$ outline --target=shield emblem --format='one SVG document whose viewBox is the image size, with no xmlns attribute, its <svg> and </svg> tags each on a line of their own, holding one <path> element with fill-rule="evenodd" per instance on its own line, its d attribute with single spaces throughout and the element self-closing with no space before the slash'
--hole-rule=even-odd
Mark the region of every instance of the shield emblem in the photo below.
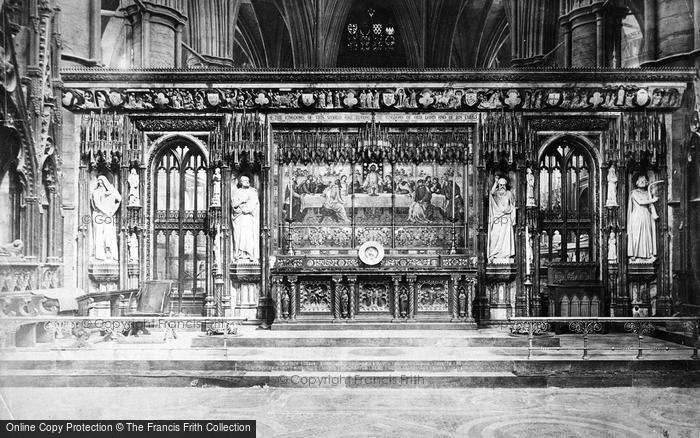
<svg viewBox="0 0 700 438">
<path fill-rule="evenodd" d="M 302 93 L 301 96 L 301 103 L 305 106 L 310 106 L 314 104 L 315 100 L 314 95 L 311 93 Z"/>
<path fill-rule="evenodd" d="M 476 105 L 478 97 L 476 91 L 472 90 L 467 90 L 464 94 L 464 101 L 465 105 L 470 106 L 470 107 Z"/>
<path fill-rule="evenodd" d="M 389 91 L 385 92 L 384 91 L 381 95 L 382 103 L 387 107 L 393 107 L 396 103 L 396 96 L 393 92 Z"/>
<path fill-rule="evenodd" d="M 110 104 L 114 107 L 117 106 L 121 105 L 124 101 L 123 97 L 122 96 L 119 92 L 115 91 L 111 91 L 108 96 Z"/>
<path fill-rule="evenodd" d="M 648 93 L 646 89 L 639 89 L 636 94 L 635 98 L 637 106 L 645 106 L 650 102 L 650 98 Z"/>
<path fill-rule="evenodd" d="M 562 93 L 558 92 L 549 92 L 548 94 L 547 103 L 551 106 L 556 106 L 560 104 L 562 99 Z"/>
<path fill-rule="evenodd" d="M 209 105 L 215 107 L 213 106 L 218 106 L 221 102 L 221 97 L 218 91 L 211 90 L 206 92 L 206 100 Z"/>
</svg>

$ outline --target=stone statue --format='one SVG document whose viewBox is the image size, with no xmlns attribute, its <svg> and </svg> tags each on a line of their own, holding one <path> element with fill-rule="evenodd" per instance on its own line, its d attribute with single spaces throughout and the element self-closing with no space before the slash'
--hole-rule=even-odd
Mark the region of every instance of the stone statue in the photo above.
<svg viewBox="0 0 700 438">
<path fill-rule="evenodd" d="M 240 189 L 233 185 L 233 192 L 231 198 L 232 218 L 233 240 L 233 259 L 238 262 L 242 261 L 244 262 L 257 263 L 259 260 L 259 210 L 260 210 L 257 189 L 250 187 L 250 178 L 243 175 L 240 179 Z"/>
<path fill-rule="evenodd" d="M 211 203 L 211 207 L 221 207 L 221 173 L 220 168 L 215 168 L 213 176 L 213 182 Z"/>
<path fill-rule="evenodd" d="M 0 256 L 7 257 L 21 257 L 23 250 L 23 242 L 18 239 L 6 244 L 0 245 Z"/>
<path fill-rule="evenodd" d="M 97 186 L 93 191 L 91 196 L 93 212 L 92 213 L 92 226 L 94 245 L 94 259 L 101 261 L 111 261 L 116 263 L 118 260 L 118 254 L 117 237 L 114 217 L 120 205 L 122 198 L 120 194 L 104 175 L 97 178 Z"/>
<path fill-rule="evenodd" d="M 536 207 L 535 192 L 535 178 L 533 174 L 532 169 L 528 168 L 526 178 L 527 186 L 526 207 Z"/>
<path fill-rule="evenodd" d="M 633 180 L 637 188 L 633 190 L 630 194 L 628 205 L 627 225 L 628 241 L 628 248 L 627 252 L 631 262 L 644 263 L 644 262 L 651 263 L 656 259 L 657 250 L 656 241 L 656 226 L 655 222 L 658 218 L 655 208 L 653 204 L 658 201 L 658 197 L 651 195 L 646 174 L 641 173 L 634 176 Z"/>
<path fill-rule="evenodd" d="M 614 207 L 618 206 L 617 199 L 617 183 L 618 179 L 615 168 L 614 166 L 611 166 L 608 171 L 607 176 L 607 192 L 606 207 Z"/>
<path fill-rule="evenodd" d="M 405 286 L 401 291 L 399 298 L 399 302 L 400 316 L 405 318 L 408 314 L 408 296 Z"/>
<path fill-rule="evenodd" d="M 513 195 L 511 191 L 507 189 L 507 179 L 496 176 L 490 195 L 489 202 L 488 250 L 488 261 L 494 263 L 511 263 L 515 255 L 515 248 L 514 229 L 516 209 Z"/>
<path fill-rule="evenodd" d="M 281 293 L 282 316 L 287 317 L 289 316 L 290 312 L 290 298 L 288 292 L 285 288 Z"/>
<path fill-rule="evenodd" d="M 611 231 L 608 240 L 608 257 L 607 255 L 608 262 L 612 263 L 617 262 L 617 239 L 615 231 Z"/>
<path fill-rule="evenodd" d="M 347 290 L 343 290 L 340 297 L 341 303 L 341 314 L 344 319 L 348 316 L 349 302 L 349 294 Z"/>
<path fill-rule="evenodd" d="M 136 169 L 132 168 L 127 179 L 127 182 L 129 186 L 129 190 L 127 206 L 140 206 L 140 202 L 139 183 L 140 183 L 138 174 Z"/>
<path fill-rule="evenodd" d="M 139 259 L 139 246 L 138 239 L 135 233 L 130 233 L 127 239 L 128 253 L 128 263 L 138 263 Z"/>
<path fill-rule="evenodd" d="M 467 308 L 466 303 L 467 300 L 466 295 L 464 288 L 464 287 L 460 286 L 459 290 L 458 301 L 459 316 L 461 317 L 465 317 L 466 315 Z"/>
</svg>

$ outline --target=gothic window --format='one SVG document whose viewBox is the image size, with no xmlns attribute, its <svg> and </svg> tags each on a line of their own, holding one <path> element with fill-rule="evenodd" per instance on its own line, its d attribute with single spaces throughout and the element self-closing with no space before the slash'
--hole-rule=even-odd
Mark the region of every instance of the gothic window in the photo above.
<svg viewBox="0 0 700 438">
<path fill-rule="evenodd" d="M 391 11 L 382 7 L 382 2 L 363 0 L 356 0 L 353 4 L 342 32 L 341 44 L 337 63 L 338 67 L 381 66 L 392 67 L 405 65 L 403 46 L 400 44 L 398 27 Z"/>
<path fill-rule="evenodd" d="M 5 213 L 0 216 L 0 243 L 5 244 L 21 238 L 20 224 L 21 222 L 21 195 L 22 189 L 19 180 L 19 176 L 12 166 L 3 176 L 0 176 L 0 211 L 9 212 L 9 214 Z"/>
<path fill-rule="evenodd" d="M 204 158 L 198 149 L 185 142 L 175 142 L 163 150 L 155 160 L 154 168 L 154 278 L 159 279 L 168 279 L 176 282 L 180 307 L 184 298 L 200 298 L 205 294 L 207 257 L 207 247 L 205 231 L 206 211 L 206 170 Z"/>
<path fill-rule="evenodd" d="M 562 142 L 553 145 L 546 150 L 540 161 L 540 209 L 543 227 L 540 249 L 541 259 L 545 262 L 582 262 L 591 261 L 593 256 L 592 241 L 593 235 L 593 197 L 592 161 L 589 153 L 581 146 L 574 143 Z"/>
<path fill-rule="evenodd" d="M 22 194 L 22 186 L 20 182 L 20 176 L 16 169 L 20 145 L 16 131 L 4 128 L 0 130 L 0 158 L 0 211 L 4 212 L 0 216 L 0 244 L 8 243 L 18 239 L 22 239 L 21 232 L 21 216 Z"/>
</svg>

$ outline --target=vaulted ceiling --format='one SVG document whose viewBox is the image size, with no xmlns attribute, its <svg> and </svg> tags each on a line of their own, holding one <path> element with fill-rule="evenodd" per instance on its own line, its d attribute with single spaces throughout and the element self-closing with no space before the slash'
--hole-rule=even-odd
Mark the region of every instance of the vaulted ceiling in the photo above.
<svg viewBox="0 0 700 438">
<path fill-rule="evenodd" d="M 510 50 L 505 6 L 506 0 L 307 0 L 211 0 L 206 2 L 189 2 L 187 11 L 189 44 L 202 55 L 232 59 L 234 65 L 257 67 L 334 67 L 338 65 L 352 66 L 354 58 L 345 56 L 347 24 L 370 9 L 380 9 L 386 12 L 384 18 L 390 20 L 395 30 L 396 51 L 389 56 L 371 51 L 354 59 L 360 61 L 362 56 L 373 59 L 372 66 L 441 67 L 486 67 L 509 62 Z M 360 67 L 364 63 L 354 62 Z M 233 37 L 234 45 L 229 44 Z"/>
</svg>

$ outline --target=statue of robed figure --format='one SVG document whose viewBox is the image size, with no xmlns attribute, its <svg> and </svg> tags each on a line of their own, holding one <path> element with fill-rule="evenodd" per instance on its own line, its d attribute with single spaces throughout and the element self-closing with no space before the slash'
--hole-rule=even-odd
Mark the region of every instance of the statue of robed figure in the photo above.
<svg viewBox="0 0 700 438">
<path fill-rule="evenodd" d="M 631 262 L 653 262 L 656 258 L 657 254 L 656 233 L 656 226 L 655 221 L 659 218 L 653 204 L 659 200 L 658 197 L 651 195 L 651 186 L 663 182 L 659 181 L 649 184 L 646 175 L 642 174 L 637 174 L 633 179 L 637 188 L 631 191 L 628 204 L 627 226 L 628 242 L 628 256 Z"/>
<path fill-rule="evenodd" d="M 101 261 L 110 261 L 117 262 L 119 258 L 118 254 L 117 237 L 114 217 L 120 205 L 122 198 L 120 194 L 104 175 L 97 177 L 97 187 L 92 191 L 91 202 L 93 210 L 92 215 L 92 225 L 94 245 L 94 259 Z"/>
<path fill-rule="evenodd" d="M 245 176 L 240 176 L 240 188 L 233 187 L 231 199 L 232 217 L 233 243 L 233 261 L 242 262 L 257 263 L 259 260 L 259 238 L 260 234 L 259 215 L 260 209 L 258 195 L 256 189 L 251 187 L 249 177 Z"/>
<path fill-rule="evenodd" d="M 508 263 L 512 261 L 515 255 L 515 247 L 514 228 L 516 211 L 514 199 L 512 192 L 506 188 L 507 180 L 496 176 L 493 186 L 490 193 L 489 202 L 488 248 L 488 258 L 489 262 L 503 263 Z"/>
</svg>

